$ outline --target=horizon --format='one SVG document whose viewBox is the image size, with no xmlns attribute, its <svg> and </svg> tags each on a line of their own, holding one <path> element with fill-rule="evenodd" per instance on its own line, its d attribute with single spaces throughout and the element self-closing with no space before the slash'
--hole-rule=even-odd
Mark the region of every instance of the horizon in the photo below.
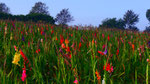
<svg viewBox="0 0 150 84">
<path fill-rule="evenodd" d="M 132 10 L 137 14 L 139 15 L 139 21 L 136 25 L 140 30 L 141 31 L 145 30 L 145 27 L 150 25 L 148 23 L 148 21 L 146 18 L 146 13 L 147 9 L 150 9 L 148 2 L 150 2 L 150 1 L 147 0 L 143 2 L 144 1 L 138 1 L 134 0 L 130 1 L 130 0 L 123 1 L 115 0 L 117 1 L 100 0 L 102 1 L 94 0 L 96 1 L 84 0 L 80 1 L 80 0 L 73 1 L 65 0 L 61 1 L 55 0 L 48 1 L 50 0 L 42 0 L 40 1 L 44 3 L 50 8 L 48 9 L 51 16 L 55 18 L 56 15 L 64 8 L 69 8 L 69 11 L 74 18 L 74 21 L 68 24 L 71 25 L 88 25 L 99 26 L 104 19 L 109 18 L 115 18 L 120 19 L 118 18 L 123 18 L 123 16 L 127 10 Z M 10 9 L 10 13 L 14 15 L 18 15 L 22 14 L 25 15 L 29 13 L 29 12 L 36 2 L 38 2 L 41 0 L 31 0 L 33 1 L 27 0 L 21 0 L 23 1 L 17 0 L 11 0 L 7 1 L 5 0 L 1 0 L 0 4 L 1 3 L 5 3 Z"/>
</svg>

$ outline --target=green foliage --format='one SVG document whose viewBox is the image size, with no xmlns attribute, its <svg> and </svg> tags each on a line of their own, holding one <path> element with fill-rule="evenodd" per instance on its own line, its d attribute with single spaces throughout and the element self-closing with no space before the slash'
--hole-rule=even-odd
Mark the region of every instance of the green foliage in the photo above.
<svg viewBox="0 0 150 84">
<path fill-rule="evenodd" d="M 100 25 L 100 27 L 113 28 L 115 28 L 124 29 L 125 27 L 124 21 L 121 19 L 117 20 L 116 18 L 109 18 L 111 19 L 108 18 L 102 21 L 102 25 Z"/>
<path fill-rule="evenodd" d="M 128 10 L 124 15 L 123 19 L 126 25 L 126 28 L 129 29 L 135 30 L 136 29 L 137 31 L 137 27 L 135 27 L 135 25 L 139 20 L 139 15 L 135 14 L 132 10 Z"/>
<path fill-rule="evenodd" d="M 146 27 L 147 28 L 143 31 L 147 32 L 150 32 L 150 26 Z"/>
<path fill-rule="evenodd" d="M 0 3 L 0 13 L 4 13 L 9 14 L 10 13 L 10 9 L 7 7 L 5 3 Z"/>
<path fill-rule="evenodd" d="M 52 24 L 56 23 L 55 22 L 53 18 L 54 17 L 50 17 L 52 16 L 41 14 L 36 13 L 32 14 L 28 14 L 26 17 L 30 20 L 34 21 L 32 22 L 36 22 L 40 21 Z"/>
<path fill-rule="evenodd" d="M 34 13 L 39 14 L 49 15 L 48 7 L 47 7 L 45 3 L 39 2 L 35 3 L 35 4 L 32 8 L 29 14 L 36 14 Z"/>
<path fill-rule="evenodd" d="M 100 84 L 104 78 L 105 82 L 106 80 L 106 84 L 121 84 L 119 83 L 126 84 L 133 84 L 137 83 L 142 84 L 146 84 L 150 83 L 150 73 L 149 64 L 146 60 L 150 58 L 150 50 L 149 46 L 150 42 L 149 43 L 150 38 L 148 33 L 144 33 L 115 29 L 100 29 L 78 30 L 73 28 L 68 28 L 68 29 L 53 25 L 49 24 L 33 23 L 32 24 L 28 23 L 7 21 L 0 21 L 0 80 L 0 84 L 34 84 L 32 83 L 39 84 L 73 84 L 76 79 L 80 84 Z M 27 77 L 24 82 L 21 79 L 22 73 L 22 69 L 24 66 L 24 61 L 22 56 L 19 62 L 20 66 L 11 63 L 14 57 L 15 52 L 14 45 L 16 45 L 17 49 L 21 49 L 29 61 L 26 65 L 26 73 Z M 106 66 L 106 63 L 113 67 L 113 69 L 110 73 L 110 70 L 107 71 L 105 68 L 109 69 L 110 67 Z M 31 71 L 28 65 L 31 64 Z M 66 47 L 61 47 L 63 43 Z M 106 55 L 103 53 L 107 49 Z M 101 51 L 103 54 L 98 53 L 98 51 Z M 24 40 L 22 40 L 22 36 L 24 36 Z M 98 80 L 98 75 L 101 79 Z M 36 50 L 41 49 L 38 51 Z"/>
<path fill-rule="evenodd" d="M 150 9 L 148 9 L 146 13 L 146 17 L 150 23 Z"/>
<path fill-rule="evenodd" d="M 25 21 L 39 22 L 39 21 L 47 23 L 54 24 L 55 22 L 55 21 L 52 16 L 41 14 L 36 14 L 32 13 L 34 14 L 22 15 L 14 15 L 2 13 L 0 13 L 0 19 L 5 20 L 9 20 L 7 19 L 18 21 L 23 21 L 27 22 Z"/>
<path fill-rule="evenodd" d="M 69 11 L 69 9 L 63 9 L 60 11 L 61 12 L 57 14 L 55 20 L 57 22 L 59 23 L 57 24 L 64 25 L 65 25 L 70 22 L 73 21 L 73 15 L 72 17 Z"/>
</svg>

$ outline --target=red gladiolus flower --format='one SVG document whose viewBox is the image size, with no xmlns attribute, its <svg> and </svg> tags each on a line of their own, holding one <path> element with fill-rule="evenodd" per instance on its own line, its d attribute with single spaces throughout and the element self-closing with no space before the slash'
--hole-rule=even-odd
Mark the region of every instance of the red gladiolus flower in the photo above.
<svg viewBox="0 0 150 84">
<path fill-rule="evenodd" d="M 110 64 L 107 64 L 106 69 L 106 71 L 110 71 Z"/>
<path fill-rule="evenodd" d="M 117 49 L 116 55 L 120 54 L 119 53 L 119 49 Z"/>
<path fill-rule="evenodd" d="M 28 47 L 30 47 L 30 42 L 28 42 Z"/>
<path fill-rule="evenodd" d="M 99 54 L 104 55 L 104 53 L 100 51 L 98 51 Z"/>
<path fill-rule="evenodd" d="M 62 35 L 60 35 L 60 43 L 61 45 L 64 41 L 64 39 Z"/>
<path fill-rule="evenodd" d="M 66 52 L 70 52 L 70 48 L 68 46 L 66 49 Z"/>
<path fill-rule="evenodd" d="M 73 35 L 74 34 L 71 34 L 71 38 Z"/>
<path fill-rule="evenodd" d="M 79 44 L 79 50 L 81 47 L 81 41 Z"/>
<path fill-rule="evenodd" d="M 109 34 L 108 36 L 108 42 L 110 39 Z"/>
<path fill-rule="evenodd" d="M 72 57 L 70 53 L 69 57 L 71 58 Z"/>
<path fill-rule="evenodd" d="M 104 65 L 103 67 L 103 70 L 105 70 L 109 72 L 109 73 L 113 72 L 113 66 L 110 66 L 109 62 L 108 65 L 106 62 L 106 69 Z"/>
<path fill-rule="evenodd" d="M 37 55 L 40 51 L 40 49 L 36 50 L 36 51 Z"/>
<path fill-rule="evenodd" d="M 52 29 L 51 34 L 53 34 L 54 30 L 53 31 Z"/>
</svg>

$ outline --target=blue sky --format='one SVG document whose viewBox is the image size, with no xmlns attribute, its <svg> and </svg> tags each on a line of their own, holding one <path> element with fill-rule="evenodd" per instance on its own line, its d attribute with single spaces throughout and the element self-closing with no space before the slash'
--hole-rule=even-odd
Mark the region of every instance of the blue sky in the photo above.
<svg viewBox="0 0 150 84">
<path fill-rule="evenodd" d="M 29 13 L 29 12 L 36 2 L 40 1 L 46 3 L 46 4 L 49 8 L 49 13 L 50 11 L 51 16 L 55 17 L 57 13 L 58 13 L 64 8 L 69 8 L 70 13 L 71 13 L 75 20 L 76 21 L 71 22 L 70 25 L 76 25 L 80 24 L 87 25 L 91 24 L 95 26 L 98 26 L 101 22 L 103 20 L 106 18 L 111 18 L 115 17 L 118 18 L 122 18 L 126 11 L 131 9 L 132 10 L 136 13 L 139 14 L 140 21 L 139 22 L 137 25 L 140 30 L 144 30 L 146 25 L 147 27 L 148 25 L 148 21 L 145 16 L 147 8 L 148 9 L 150 9 L 149 2 L 150 4 L 150 0 L 1 0 L 0 2 L 2 2 L 6 4 L 10 9 L 12 14 L 24 14 L 24 15 Z"/>
</svg>

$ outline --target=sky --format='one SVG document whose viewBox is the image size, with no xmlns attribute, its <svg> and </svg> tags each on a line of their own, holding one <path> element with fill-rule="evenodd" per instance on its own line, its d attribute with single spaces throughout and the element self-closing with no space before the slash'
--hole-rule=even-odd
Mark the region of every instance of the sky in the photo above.
<svg viewBox="0 0 150 84">
<path fill-rule="evenodd" d="M 144 30 L 146 26 L 150 25 L 149 24 L 148 20 L 146 18 L 146 13 L 147 9 L 150 9 L 149 2 L 150 4 L 150 0 L 1 0 L 0 2 L 3 3 L 4 3 L 9 7 L 12 14 L 16 15 L 21 14 L 25 15 L 29 13 L 29 12 L 36 2 L 40 1 L 46 4 L 49 8 L 50 15 L 54 17 L 55 18 L 57 14 L 58 13 L 63 9 L 68 7 L 71 14 L 74 18 L 74 21 L 68 24 L 71 25 L 90 25 L 99 26 L 104 19 L 109 18 L 113 18 L 115 17 L 119 19 L 119 18 L 123 18 L 123 16 L 127 10 L 132 10 L 137 14 L 139 15 L 139 21 L 136 25 L 140 30 Z"/>
</svg>

